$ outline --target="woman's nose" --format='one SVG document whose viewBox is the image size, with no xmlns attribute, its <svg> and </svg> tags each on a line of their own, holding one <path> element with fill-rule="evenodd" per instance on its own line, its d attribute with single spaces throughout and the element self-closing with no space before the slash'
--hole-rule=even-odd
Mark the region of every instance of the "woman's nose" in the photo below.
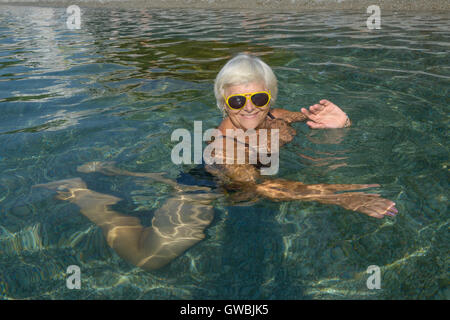
<svg viewBox="0 0 450 320">
<path fill-rule="evenodd" d="M 250 97 L 247 97 L 246 103 L 244 107 L 244 110 L 250 113 L 251 112 L 255 109 L 255 107 L 252 102 Z"/>
</svg>

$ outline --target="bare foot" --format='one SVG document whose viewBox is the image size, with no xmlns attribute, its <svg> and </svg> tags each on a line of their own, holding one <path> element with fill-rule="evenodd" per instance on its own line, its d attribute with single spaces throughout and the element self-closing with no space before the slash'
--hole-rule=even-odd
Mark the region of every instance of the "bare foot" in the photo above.
<svg viewBox="0 0 450 320">
<path fill-rule="evenodd" d="M 371 194 L 355 192 L 356 193 L 348 193 L 335 195 L 337 198 L 333 202 L 338 205 L 350 210 L 360 212 L 375 218 L 382 218 L 386 215 L 390 216 L 394 216 L 399 212 L 395 207 L 395 203 L 388 199 L 382 198 L 377 194 Z"/>
<path fill-rule="evenodd" d="M 114 162 L 108 162 L 92 161 L 94 162 L 89 162 L 77 167 L 77 171 L 85 173 L 100 172 L 106 175 L 110 175 L 117 174 L 114 172 L 118 170 L 114 168 Z"/>
<path fill-rule="evenodd" d="M 57 193 L 56 199 L 74 201 L 76 192 L 79 195 L 89 192 L 85 183 L 82 179 L 77 177 L 77 178 L 68 179 L 60 180 L 43 184 L 39 184 L 32 186 L 33 188 L 40 187 L 56 191 Z"/>
<path fill-rule="evenodd" d="M 378 184 L 315 184 L 309 185 L 294 181 L 287 181 L 280 178 L 275 180 L 269 180 L 260 184 L 256 188 L 256 192 L 268 198 L 278 201 L 296 200 L 311 201 L 315 201 L 326 204 L 332 204 L 337 205 L 349 210 L 357 211 L 376 218 L 382 218 L 386 215 L 395 216 L 398 212 L 395 207 L 395 203 L 390 200 L 382 198 L 377 194 L 372 194 L 361 192 L 352 192 L 334 193 L 345 191 L 367 189 L 365 188 L 379 187 Z"/>
</svg>

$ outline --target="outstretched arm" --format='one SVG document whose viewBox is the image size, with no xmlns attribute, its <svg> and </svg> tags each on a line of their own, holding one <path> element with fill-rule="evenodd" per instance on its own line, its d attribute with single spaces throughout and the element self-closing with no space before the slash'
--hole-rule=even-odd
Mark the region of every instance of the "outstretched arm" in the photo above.
<svg viewBox="0 0 450 320">
<path fill-rule="evenodd" d="M 380 186 L 373 184 L 317 184 L 307 185 L 300 182 L 281 179 L 267 179 L 263 180 L 255 166 L 248 164 L 226 164 L 224 160 L 226 159 L 226 147 L 221 152 L 216 154 L 216 157 L 223 157 L 222 164 L 215 164 L 207 166 L 207 170 L 218 177 L 226 187 L 236 187 L 240 190 L 245 193 L 253 192 L 254 196 L 261 196 L 276 201 L 289 201 L 293 200 L 316 201 L 321 203 L 338 205 L 348 210 L 357 211 L 376 218 L 382 218 L 386 215 L 394 215 L 398 212 L 395 207 L 395 203 L 390 200 L 382 198 L 377 194 L 373 194 L 361 192 L 347 192 L 345 191 L 361 190 Z M 216 159 L 218 163 L 220 159 Z"/>
<path fill-rule="evenodd" d="M 382 198 L 377 194 L 373 194 L 361 192 L 347 192 L 345 191 L 361 190 L 373 187 L 379 187 L 379 185 L 373 184 L 315 184 L 307 185 L 300 182 L 281 179 L 268 180 L 256 186 L 256 190 L 258 194 L 275 201 L 303 200 L 304 201 L 316 201 L 321 203 L 337 205 L 349 210 L 360 212 L 375 218 L 382 218 L 386 215 L 395 216 L 398 212 L 393 201 Z"/>
</svg>

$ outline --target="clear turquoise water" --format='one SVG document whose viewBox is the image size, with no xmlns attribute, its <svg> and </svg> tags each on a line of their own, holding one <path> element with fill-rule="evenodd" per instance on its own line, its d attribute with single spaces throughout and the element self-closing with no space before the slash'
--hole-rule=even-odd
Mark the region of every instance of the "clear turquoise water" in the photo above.
<svg viewBox="0 0 450 320">
<path fill-rule="evenodd" d="M 64 8 L 1 7 L 0 14 L 0 296 L 4 299 L 374 299 L 448 299 L 448 188 L 449 38 L 450 20 L 447 14 L 382 13 L 382 30 L 367 31 L 364 13 L 240 13 L 232 11 L 82 9 L 81 30 L 67 30 Z M 78 173 L 75 167 L 89 161 L 116 161 L 118 166 L 132 171 L 167 172 L 166 176 L 187 183 L 214 183 L 200 170 L 192 173 L 193 166 L 177 166 L 170 161 L 172 131 L 178 128 L 192 129 L 194 120 L 202 120 L 204 129 L 217 126 L 222 119 L 214 101 L 213 81 L 221 66 L 233 55 L 244 50 L 258 54 L 277 72 L 280 92 L 277 106 L 296 111 L 326 97 L 340 106 L 353 118 L 354 126 L 348 131 L 312 131 L 303 124 L 294 124 L 299 135 L 281 151 L 280 177 L 312 183 L 381 183 L 380 194 L 397 202 L 398 217 L 379 220 L 332 206 L 313 203 L 261 201 L 249 206 L 238 206 L 224 199 L 216 205 L 214 221 L 206 231 L 206 239 L 160 270 L 148 273 L 125 262 L 108 246 L 99 229 L 83 216 L 75 205 L 55 199 L 50 191 L 31 189 L 31 185 L 80 176 L 90 189 L 124 198 L 114 209 L 140 218 L 148 226 L 153 213 L 170 195 L 170 187 L 137 178 Z M 81 290 L 66 289 L 66 267 L 74 264 L 81 267 Z M 367 290 L 367 267 L 375 264 L 381 268 L 381 290 Z"/>
</svg>

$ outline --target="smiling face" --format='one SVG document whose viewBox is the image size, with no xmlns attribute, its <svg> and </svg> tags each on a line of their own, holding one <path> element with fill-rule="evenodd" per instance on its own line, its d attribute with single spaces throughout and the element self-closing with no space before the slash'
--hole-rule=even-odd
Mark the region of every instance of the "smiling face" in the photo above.
<svg viewBox="0 0 450 320">
<path fill-rule="evenodd" d="M 225 105 L 226 111 L 231 121 L 235 127 L 245 130 L 257 128 L 266 118 L 268 112 L 270 108 L 270 103 L 266 106 L 262 108 L 260 107 L 256 107 L 248 97 L 245 105 L 242 109 L 234 110 Z M 250 93 L 264 91 L 268 91 L 263 82 L 253 82 L 247 84 L 228 86 L 225 90 L 225 96 L 227 99 L 230 95 Z"/>
</svg>

